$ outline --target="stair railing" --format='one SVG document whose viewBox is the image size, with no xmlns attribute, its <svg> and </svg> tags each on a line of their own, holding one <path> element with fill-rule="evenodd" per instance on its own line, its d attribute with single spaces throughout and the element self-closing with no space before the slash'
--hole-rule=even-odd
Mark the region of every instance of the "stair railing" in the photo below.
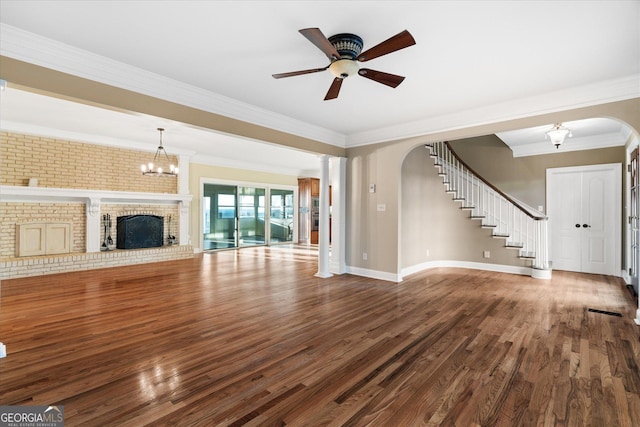
<svg viewBox="0 0 640 427">
<path fill-rule="evenodd" d="M 425 145 L 429 149 L 445 185 L 447 192 L 452 194 L 454 200 L 462 203 L 461 209 L 470 211 L 471 219 L 482 220 L 482 227 L 493 229 L 492 236 L 505 239 L 505 247 L 519 250 L 519 257 L 532 260 L 532 268 L 549 271 L 547 217 L 532 207 L 504 193 L 478 174 L 463 161 L 459 157 L 453 150 L 448 142 L 437 142 Z"/>
</svg>

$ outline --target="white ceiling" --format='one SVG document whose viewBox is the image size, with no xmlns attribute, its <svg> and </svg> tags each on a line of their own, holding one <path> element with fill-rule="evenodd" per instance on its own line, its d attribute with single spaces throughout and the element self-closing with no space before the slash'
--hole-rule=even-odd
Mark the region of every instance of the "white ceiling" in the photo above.
<svg viewBox="0 0 640 427">
<path fill-rule="evenodd" d="M 533 115 L 640 96 L 640 1 L 625 1 L 263 1 L 60 1 L 0 0 L 0 54 L 222 114 L 345 147 Z M 283 149 L 275 156 L 264 156 L 257 142 L 246 150 L 238 150 L 238 142 L 230 136 L 171 123 L 146 116 L 109 111 L 7 90 L 2 96 L 1 125 L 59 128 L 60 132 L 82 136 L 93 135 L 103 143 L 139 141 L 152 150 L 157 144 L 156 127 L 166 127 L 165 144 L 170 152 L 197 153 L 197 157 L 234 165 L 277 157 L 302 169 L 318 167 L 316 156 Z M 322 101 L 333 79 L 328 71 L 277 80 L 271 74 L 327 66 L 329 60 L 297 30 L 310 27 L 319 27 L 327 37 L 344 31 L 361 35 L 366 49 L 407 28 L 418 44 L 365 63 L 368 68 L 407 76 L 396 90 L 355 75 L 346 80 L 337 100 Z M 264 164 L 264 170 L 283 168 L 285 163 Z"/>
</svg>

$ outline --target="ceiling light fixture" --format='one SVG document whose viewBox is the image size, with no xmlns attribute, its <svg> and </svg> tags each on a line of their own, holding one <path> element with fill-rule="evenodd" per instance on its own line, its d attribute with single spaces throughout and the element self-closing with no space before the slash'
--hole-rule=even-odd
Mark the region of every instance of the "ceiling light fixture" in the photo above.
<svg viewBox="0 0 640 427">
<path fill-rule="evenodd" d="M 169 164 L 170 163 L 168 155 L 162 144 L 162 132 L 165 130 L 162 128 L 156 128 L 160 133 L 160 142 L 154 157 L 153 162 L 151 162 L 146 165 L 141 165 L 142 174 L 150 176 L 177 176 L 180 169 L 173 164 L 169 165 L 169 171 L 164 171 L 161 167 L 157 167 L 154 171 L 154 163 L 160 157 L 164 156 Z"/>
<path fill-rule="evenodd" d="M 559 147 L 564 141 L 567 136 L 572 137 L 571 131 L 560 123 L 556 123 L 550 130 L 546 132 L 546 137 L 551 140 L 551 141 L 555 146 L 558 150 Z"/>
</svg>

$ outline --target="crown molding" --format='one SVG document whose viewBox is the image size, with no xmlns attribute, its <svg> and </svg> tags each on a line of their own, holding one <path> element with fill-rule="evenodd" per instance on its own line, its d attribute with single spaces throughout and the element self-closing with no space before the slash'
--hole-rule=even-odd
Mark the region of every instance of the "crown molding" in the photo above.
<svg viewBox="0 0 640 427">
<path fill-rule="evenodd" d="M 612 102 L 621 101 L 640 97 L 640 74 L 633 75 L 587 85 L 579 86 L 525 98 L 514 99 L 510 101 L 440 116 L 436 116 L 417 121 L 392 126 L 349 135 L 346 142 L 348 148 L 395 140 L 420 136 L 501 122 L 580 108 Z"/>
<path fill-rule="evenodd" d="M 313 125 L 245 103 L 135 67 L 25 31 L 15 27 L 0 23 L 0 55 L 8 57 L 79 77 L 128 90 L 212 113 L 262 126 L 344 148 L 346 139 L 345 135 L 328 129 Z"/>
</svg>

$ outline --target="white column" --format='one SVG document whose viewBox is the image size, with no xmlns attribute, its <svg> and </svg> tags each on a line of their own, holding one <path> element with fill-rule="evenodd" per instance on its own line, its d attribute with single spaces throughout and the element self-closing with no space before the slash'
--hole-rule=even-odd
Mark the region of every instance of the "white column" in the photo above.
<svg viewBox="0 0 640 427">
<path fill-rule="evenodd" d="M 188 245 L 190 241 L 190 236 L 189 232 L 190 228 L 190 202 L 179 202 L 179 230 L 178 245 Z M 190 170 L 189 172 L 190 156 L 182 154 L 178 155 L 178 165 L 179 169 L 178 180 L 178 194 L 184 195 L 185 194 L 190 194 L 189 181 Z"/>
<path fill-rule="evenodd" d="M 179 245 L 188 245 L 190 241 L 189 226 L 190 228 L 190 202 L 179 202 L 179 242 L 178 240 Z"/>
<path fill-rule="evenodd" d="M 318 271 L 315 275 L 316 277 L 327 278 L 333 276 L 329 270 L 329 155 L 324 155 L 320 157 L 321 163 L 321 167 L 319 209 L 319 237 L 318 260 Z"/>
<path fill-rule="evenodd" d="M 97 198 L 89 198 L 86 202 L 86 224 L 85 241 L 86 253 L 99 252 L 101 243 L 100 238 L 100 234 L 101 220 L 100 215 L 101 199 Z"/>
<path fill-rule="evenodd" d="M 345 239 L 346 233 L 345 229 L 346 201 L 346 163 L 347 159 L 343 157 L 333 157 L 330 159 L 331 167 L 331 189 L 332 193 L 331 220 L 331 239 L 330 270 L 332 274 L 346 274 Z"/>
</svg>

